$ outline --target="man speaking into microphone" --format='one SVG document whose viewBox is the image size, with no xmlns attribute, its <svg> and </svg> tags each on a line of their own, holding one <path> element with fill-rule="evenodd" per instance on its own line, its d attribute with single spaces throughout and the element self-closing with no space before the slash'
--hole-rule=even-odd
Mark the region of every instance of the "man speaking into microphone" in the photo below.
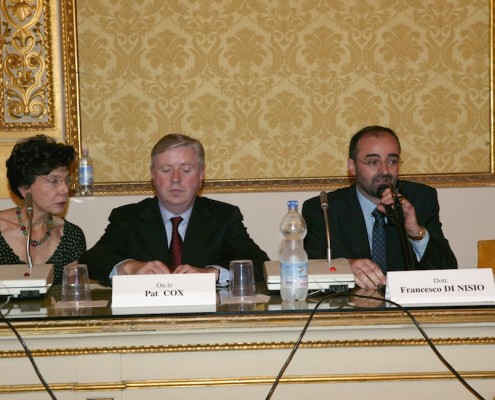
<svg viewBox="0 0 495 400">
<path fill-rule="evenodd" d="M 375 288 L 385 285 L 387 271 L 399 271 L 413 269 L 457 269 L 457 261 L 443 233 L 439 215 L 439 205 L 436 190 L 430 186 L 398 179 L 399 174 L 401 146 L 396 133 L 390 128 L 378 126 L 370 126 L 362 129 L 351 138 L 347 163 L 350 175 L 355 177 L 355 183 L 348 187 L 329 192 L 327 206 L 322 208 L 320 196 L 309 199 L 303 203 L 302 213 L 307 225 L 308 231 L 304 241 L 306 251 L 310 259 L 320 259 L 327 258 L 327 237 L 323 212 L 327 212 L 329 221 L 331 254 L 332 258 L 348 258 L 354 275 L 356 284 L 363 288 Z M 408 262 L 408 254 L 411 255 L 412 262 Z"/>
</svg>

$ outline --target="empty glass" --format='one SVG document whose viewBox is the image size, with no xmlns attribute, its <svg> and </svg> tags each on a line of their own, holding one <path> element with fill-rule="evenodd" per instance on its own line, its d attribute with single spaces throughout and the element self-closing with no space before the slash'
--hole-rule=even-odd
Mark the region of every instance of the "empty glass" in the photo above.
<svg viewBox="0 0 495 400">
<path fill-rule="evenodd" d="M 91 301 L 90 283 L 89 279 L 87 266 L 83 264 L 69 264 L 64 267 L 62 287 L 62 302 L 71 304 L 76 307 L 81 306 L 85 302 Z"/>
<path fill-rule="evenodd" d="M 256 294 L 253 264 L 251 260 L 233 260 L 230 264 L 230 272 L 229 295 L 231 297 L 241 298 L 246 297 L 255 296 Z"/>
</svg>

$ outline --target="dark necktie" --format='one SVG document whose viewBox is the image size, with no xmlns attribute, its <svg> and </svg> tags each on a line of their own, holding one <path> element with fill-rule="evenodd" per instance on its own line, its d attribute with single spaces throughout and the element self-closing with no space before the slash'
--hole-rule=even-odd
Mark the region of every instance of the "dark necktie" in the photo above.
<svg viewBox="0 0 495 400">
<path fill-rule="evenodd" d="M 178 230 L 179 224 L 184 220 L 181 216 L 171 218 L 172 228 L 172 233 L 169 251 L 171 260 L 171 265 L 173 271 L 177 266 L 182 264 L 182 246 L 183 242 Z"/>
<path fill-rule="evenodd" d="M 372 233 L 372 261 L 379 265 L 382 271 L 386 274 L 387 268 L 387 248 L 385 216 L 376 209 L 371 213 L 375 220 Z"/>
</svg>

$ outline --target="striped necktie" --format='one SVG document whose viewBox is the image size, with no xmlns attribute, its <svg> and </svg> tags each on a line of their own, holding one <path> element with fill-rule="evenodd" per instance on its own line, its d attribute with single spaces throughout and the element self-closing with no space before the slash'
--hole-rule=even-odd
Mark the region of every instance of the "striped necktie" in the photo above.
<svg viewBox="0 0 495 400">
<path fill-rule="evenodd" d="M 371 215 L 375 218 L 372 234 L 372 261 L 379 265 L 382 271 L 386 274 L 387 268 L 387 248 L 386 231 L 385 216 L 381 213 L 375 208 Z"/>
</svg>

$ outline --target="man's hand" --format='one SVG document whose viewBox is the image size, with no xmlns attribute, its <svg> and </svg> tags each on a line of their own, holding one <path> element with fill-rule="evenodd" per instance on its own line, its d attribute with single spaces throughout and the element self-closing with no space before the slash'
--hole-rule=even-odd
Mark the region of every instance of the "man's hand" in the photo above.
<svg viewBox="0 0 495 400">
<path fill-rule="evenodd" d="M 399 201 L 401 205 L 404 216 L 404 225 L 408 236 L 412 237 L 416 237 L 420 231 L 421 227 L 418 222 L 417 219 L 414 206 L 409 202 L 407 198 L 399 194 Z M 384 214 L 386 214 L 385 205 L 393 207 L 394 201 L 391 190 L 388 187 L 383 193 L 380 200 L 380 204 L 377 206 L 378 210 Z"/>
<path fill-rule="evenodd" d="M 355 282 L 358 286 L 362 288 L 375 289 L 384 285 L 386 285 L 386 278 L 379 266 L 375 263 L 368 259 L 349 259 L 351 269 L 354 274 L 355 278 Z"/>
<path fill-rule="evenodd" d="M 217 281 L 219 277 L 220 271 L 217 270 L 219 269 L 213 268 L 201 268 L 192 266 L 188 264 L 183 264 L 178 266 L 177 266 L 173 272 L 171 273 L 175 274 L 194 273 L 215 273 L 215 281 Z"/>
<path fill-rule="evenodd" d="M 120 275 L 125 275 L 148 274 L 169 274 L 170 270 L 165 264 L 160 261 L 154 261 L 144 262 L 133 260 L 129 260 L 120 264 L 117 268 L 117 273 Z"/>
</svg>

